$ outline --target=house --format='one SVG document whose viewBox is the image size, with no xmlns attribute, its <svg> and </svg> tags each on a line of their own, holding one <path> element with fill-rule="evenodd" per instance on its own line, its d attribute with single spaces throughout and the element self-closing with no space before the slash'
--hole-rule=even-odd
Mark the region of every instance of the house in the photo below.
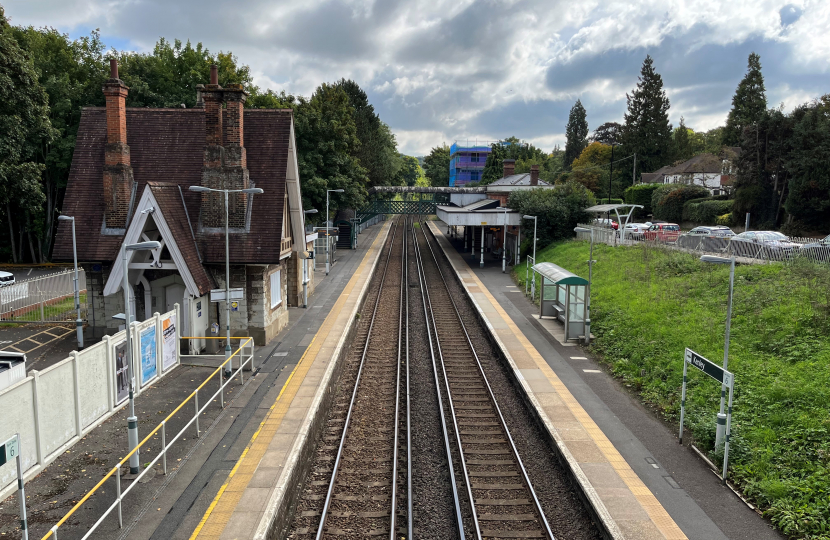
<svg viewBox="0 0 830 540">
<path fill-rule="evenodd" d="M 503 162 L 503 177 L 487 185 L 487 197 L 493 199 L 499 200 L 502 206 L 507 206 L 510 193 L 514 191 L 518 191 L 541 188 L 553 188 L 551 184 L 539 179 L 539 165 L 531 165 L 531 169 L 529 173 L 514 173 L 515 167 L 515 159 L 505 159 Z"/>
<path fill-rule="evenodd" d="M 732 187 L 733 165 L 740 152 L 740 148 L 727 148 L 720 157 L 709 153 L 703 153 L 681 163 L 671 166 L 665 166 L 652 173 L 642 173 L 641 178 L 643 183 L 680 184 L 697 185 L 707 188 L 713 196 L 724 195 L 731 193 Z"/>
<path fill-rule="evenodd" d="M 107 106 L 83 108 L 62 213 L 75 218 L 79 262 L 86 269 L 89 328 L 98 335 L 115 331 L 121 322 L 111 317 L 124 311 L 122 284 L 124 270 L 120 254 L 121 245 L 151 240 L 161 241 L 161 249 L 132 252 L 128 271 L 133 318 L 140 321 L 180 303 L 182 336 L 208 336 L 212 327 L 225 329 L 225 303 L 210 303 L 210 289 L 225 288 L 225 199 L 223 193 L 199 193 L 188 190 L 191 185 L 222 189 L 262 188 L 263 194 L 229 194 L 227 210 L 231 288 L 242 288 L 243 295 L 231 312 L 231 334 L 253 336 L 257 345 L 264 345 L 288 323 L 288 307 L 302 305 L 305 258 L 314 238 L 306 234 L 298 172 L 292 110 L 244 110 L 247 95 L 240 85 L 220 86 L 215 65 L 208 85 L 199 88 L 199 105 L 193 109 L 126 108 L 125 103 L 129 89 L 118 77 L 117 64 L 112 59 L 110 77 L 103 86 Z M 52 259 L 60 261 L 73 260 L 72 223 L 60 221 Z M 204 349 L 207 340 L 190 340 L 191 351 Z M 314 291 L 313 266 L 309 265 L 309 292 Z"/>
</svg>

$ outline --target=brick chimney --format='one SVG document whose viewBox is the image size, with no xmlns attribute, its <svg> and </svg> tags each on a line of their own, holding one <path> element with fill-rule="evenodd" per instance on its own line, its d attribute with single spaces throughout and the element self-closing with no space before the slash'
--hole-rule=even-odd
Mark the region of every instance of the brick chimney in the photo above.
<svg viewBox="0 0 830 540">
<path fill-rule="evenodd" d="M 503 162 L 503 177 L 507 177 L 514 174 L 515 164 L 515 159 L 504 159 Z"/>
<path fill-rule="evenodd" d="M 539 165 L 533 165 L 531 166 L 530 177 L 530 185 L 533 186 L 538 186 L 539 176 Z"/>
<path fill-rule="evenodd" d="M 103 170 L 103 186 L 105 205 L 105 223 L 107 228 L 126 228 L 133 183 L 133 172 L 130 161 L 130 149 L 127 143 L 126 114 L 126 99 L 129 89 L 118 77 L 117 59 L 110 59 L 110 77 L 104 84 L 102 90 L 105 96 L 106 108 L 107 142 L 105 146 L 105 160 Z"/>
<path fill-rule="evenodd" d="M 247 94 L 240 85 L 229 85 L 226 89 L 218 84 L 218 68 L 213 64 L 210 74 L 210 83 L 201 90 L 201 97 L 204 104 L 205 116 L 205 142 L 202 178 L 201 185 L 215 189 L 243 189 L 249 187 L 249 176 L 244 145 L 243 109 Z M 201 203 L 201 220 L 203 226 L 213 228 L 224 227 L 224 195 L 220 193 L 203 193 Z M 242 194 L 229 194 L 229 227 L 240 228 L 245 226 L 247 202 L 247 196 Z M 223 109 L 223 103 L 228 107 Z"/>
</svg>

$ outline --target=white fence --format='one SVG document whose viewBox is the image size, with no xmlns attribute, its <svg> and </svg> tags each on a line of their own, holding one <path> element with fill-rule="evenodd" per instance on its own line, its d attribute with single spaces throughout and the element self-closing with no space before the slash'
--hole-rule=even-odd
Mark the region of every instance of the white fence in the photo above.
<svg viewBox="0 0 830 540">
<path fill-rule="evenodd" d="M 60 272 L 40 277 L 18 282 L 13 285 L 0 288 L 0 320 L 9 321 L 54 322 L 76 321 L 77 313 L 74 301 L 74 269 Z M 86 279 L 83 269 L 79 269 L 78 275 L 81 299 L 81 317 L 86 318 Z"/>
<path fill-rule="evenodd" d="M 126 404 L 129 390 L 129 371 L 126 361 L 126 331 L 122 331 L 112 336 L 105 336 L 102 342 L 78 352 L 40 372 L 33 369 L 25 379 L 0 392 L 0 440 L 6 440 L 16 433 L 21 434 L 22 462 L 26 479 L 34 476 L 86 434 Z M 133 353 L 132 372 L 135 376 L 136 395 L 140 395 L 147 387 L 168 373 L 180 363 L 178 348 L 180 311 L 177 303 L 174 310 L 131 325 Z M 16 471 L 14 461 L 0 467 L 0 500 L 5 500 L 16 488 Z"/>
</svg>

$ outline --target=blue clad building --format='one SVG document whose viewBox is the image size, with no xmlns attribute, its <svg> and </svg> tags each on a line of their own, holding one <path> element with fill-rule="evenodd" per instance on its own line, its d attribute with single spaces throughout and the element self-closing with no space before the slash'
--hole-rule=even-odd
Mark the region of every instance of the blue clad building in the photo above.
<svg viewBox="0 0 830 540">
<path fill-rule="evenodd" d="M 492 151 L 490 145 L 483 145 L 465 146 L 459 145 L 457 141 L 451 146 L 449 186 L 454 186 L 458 187 L 473 182 L 477 182 L 481 180 L 483 171 L 488 154 Z"/>
</svg>

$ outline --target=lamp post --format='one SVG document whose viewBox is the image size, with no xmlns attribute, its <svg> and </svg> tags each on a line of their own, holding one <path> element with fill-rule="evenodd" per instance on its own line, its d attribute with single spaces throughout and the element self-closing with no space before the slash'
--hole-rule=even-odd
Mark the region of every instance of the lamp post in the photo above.
<svg viewBox="0 0 830 540">
<path fill-rule="evenodd" d="M 507 209 L 508 208 L 504 207 L 503 217 L 504 225 L 504 232 L 502 250 L 502 273 L 506 273 L 506 246 L 507 224 Z"/>
<path fill-rule="evenodd" d="M 231 310 L 230 305 L 230 281 L 229 258 L 229 193 L 260 194 L 265 192 L 260 188 L 250 188 L 234 190 L 209 188 L 204 186 L 193 186 L 188 187 L 190 191 L 202 193 L 207 193 L 211 192 L 224 193 L 225 217 L 226 263 L 226 284 L 225 291 L 226 313 L 226 336 L 225 359 L 229 358 L 232 353 L 230 342 L 231 338 L 230 323 Z M 229 376 L 232 371 L 232 360 L 230 365 L 225 367 L 225 375 Z"/>
<path fill-rule="evenodd" d="M 129 269 L 129 252 L 145 250 L 159 249 L 162 245 L 157 241 L 151 241 L 133 244 L 122 243 L 122 250 L 123 275 L 122 286 L 124 293 L 127 360 L 130 377 L 128 431 L 128 438 L 129 450 L 132 451 L 138 444 L 137 417 L 135 416 L 134 403 L 135 376 L 133 372 L 133 367 L 131 335 L 132 311 L 130 307 L 130 289 L 128 277 Z M 130 474 L 139 474 L 139 451 L 137 450 L 130 456 Z"/>
<path fill-rule="evenodd" d="M 589 257 L 589 273 L 586 303 L 585 326 L 585 343 L 586 345 L 590 344 L 590 327 L 591 323 L 590 318 L 590 303 L 591 295 L 592 273 L 592 267 L 595 262 L 593 258 L 594 236 L 594 232 L 593 228 L 589 229 L 582 227 L 575 227 L 574 232 L 581 233 L 590 232 L 591 238 Z"/>
<path fill-rule="evenodd" d="M 329 193 L 333 192 L 338 193 L 342 193 L 345 191 L 342 189 L 334 189 L 332 190 L 327 190 L 326 207 L 326 275 L 328 275 L 330 270 L 329 245 L 330 243 L 329 218 Z"/>
<path fill-rule="evenodd" d="M 524 215 L 523 218 L 526 219 L 530 219 L 534 220 L 534 229 L 533 252 L 533 264 L 536 265 L 536 252 L 537 234 L 537 230 L 538 216 Z M 533 281 L 531 285 L 531 298 L 535 300 L 535 274 Z M 526 267 L 526 283 L 528 273 Z"/>
<path fill-rule="evenodd" d="M 728 295 L 727 312 L 725 332 L 725 343 L 723 365 L 724 372 L 728 369 L 728 359 L 730 339 L 731 318 L 732 310 L 734 284 L 735 262 L 735 257 L 724 257 L 704 255 L 699 258 L 703 262 L 714 264 L 730 264 L 729 290 Z M 716 449 L 720 446 L 726 431 L 726 425 L 725 402 L 727 389 L 726 385 L 722 384 L 721 392 L 720 407 L 717 419 L 716 444 Z"/>
<path fill-rule="evenodd" d="M 608 204 L 610 204 L 611 198 L 612 181 L 613 171 L 614 153 L 614 149 L 615 143 L 611 141 L 611 146 L 612 148 L 610 166 L 609 181 Z"/>
<path fill-rule="evenodd" d="M 81 316 L 81 312 L 79 296 L 79 286 L 78 267 L 76 242 L 75 225 L 75 221 L 74 217 L 63 215 L 58 215 L 58 221 L 70 221 L 72 225 L 73 253 L 74 267 L 74 295 L 75 305 L 77 312 L 76 327 L 78 347 L 80 351 L 83 347 L 83 322 Z"/>
<path fill-rule="evenodd" d="M 303 297 L 304 303 L 303 307 L 307 309 L 307 301 L 308 293 L 307 289 L 308 277 L 308 258 L 303 259 Z M 319 213 L 316 209 L 312 209 L 308 210 L 303 210 L 304 215 L 313 214 Z"/>
</svg>

